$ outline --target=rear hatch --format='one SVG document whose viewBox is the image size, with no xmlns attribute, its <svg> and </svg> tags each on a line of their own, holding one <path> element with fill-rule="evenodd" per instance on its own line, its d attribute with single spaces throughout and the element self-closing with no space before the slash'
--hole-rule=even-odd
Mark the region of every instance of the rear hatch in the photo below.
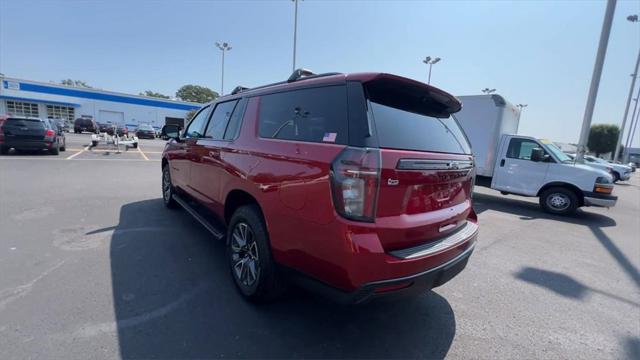
<svg viewBox="0 0 640 360">
<path fill-rule="evenodd" d="M 12 141 L 36 141 L 45 140 L 46 128 L 44 122 L 39 119 L 8 118 L 5 122 L 2 128 L 5 137 L 5 141 L 9 142 Z"/>
<path fill-rule="evenodd" d="M 470 146 L 463 132 L 451 114 L 459 110 L 462 105 L 455 97 L 425 84 L 404 78 L 384 74 L 363 84 L 370 138 L 368 146 L 379 148 L 379 186 L 375 210 L 375 223 L 379 237 L 386 252 L 424 244 L 447 236 L 463 227 L 471 211 L 471 195 L 474 177 L 474 169 Z"/>
</svg>

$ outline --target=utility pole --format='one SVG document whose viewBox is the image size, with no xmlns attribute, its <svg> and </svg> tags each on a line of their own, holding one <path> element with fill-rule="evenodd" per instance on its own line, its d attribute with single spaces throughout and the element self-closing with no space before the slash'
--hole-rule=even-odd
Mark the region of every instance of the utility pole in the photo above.
<svg viewBox="0 0 640 360">
<path fill-rule="evenodd" d="M 640 112 L 636 113 L 636 110 L 638 103 L 640 95 L 640 88 L 638 96 L 634 99 L 635 103 L 634 110 L 631 118 L 630 129 L 627 137 L 627 141 L 625 143 L 625 153 L 623 158 L 623 162 L 628 162 L 629 150 L 633 143 L 633 139 L 638 122 L 638 120 L 640 117 Z M 635 115 L 635 120 L 633 119 Z"/>
<path fill-rule="evenodd" d="M 622 155 L 620 147 L 626 124 L 629 109 L 633 91 L 635 86 L 636 79 L 638 76 L 638 70 L 640 63 L 640 48 L 639 50 L 636 63 L 633 74 L 631 74 L 632 78 L 630 89 L 626 104 L 622 123 L 616 144 L 613 160 L 619 160 L 619 157 Z M 627 17 L 627 21 L 634 22 L 638 22 L 638 15 L 631 15 Z M 633 115 L 630 120 L 633 122 Z"/>
<path fill-rule="evenodd" d="M 432 70 L 432 66 L 437 63 L 442 59 L 438 57 L 437 57 L 434 59 L 433 59 L 429 56 L 427 56 L 422 62 L 428 65 L 429 65 L 428 78 L 428 84 L 430 84 L 431 74 Z"/>
<path fill-rule="evenodd" d="M 575 160 L 579 163 L 584 162 L 584 156 L 586 152 L 586 146 L 589 134 L 596 100 L 608 43 L 614 13 L 617 0 L 608 0 L 602 27 L 596 59 L 593 72 L 586 106 Z"/>
<path fill-rule="evenodd" d="M 294 3 L 294 24 L 293 45 L 293 57 L 292 72 L 295 71 L 296 67 L 296 60 L 297 38 L 297 30 L 298 8 L 298 1 L 300 0 L 292 0 Z"/>
<path fill-rule="evenodd" d="M 223 42 L 221 45 L 218 41 L 214 44 L 220 49 L 222 53 L 221 80 L 221 89 L 220 96 L 224 95 L 224 70 L 225 52 L 229 51 L 233 48 L 226 42 Z"/>
<path fill-rule="evenodd" d="M 528 106 L 528 104 L 518 104 L 515 106 L 519 108 L 518 119 L 518 123 L 519 123 L 521 115 L 522 112 L 524 108 Z"/>
</svg>

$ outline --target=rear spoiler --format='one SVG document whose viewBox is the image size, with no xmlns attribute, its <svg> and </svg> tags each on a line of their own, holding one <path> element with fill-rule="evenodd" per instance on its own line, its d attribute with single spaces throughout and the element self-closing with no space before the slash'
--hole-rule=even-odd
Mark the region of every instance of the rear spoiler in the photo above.
<svg viewBox="0 0 640 360">
<path fill-rule="evenodd" d="M 400 108 L 413 112 L 439 118 L 445 118 L 461 110 L 462 106 L 461 101 L 454 96 L 444 91 L 434 87 L 411 79 L 389 74 L 379 74 L 368 80 L 363 82 L 368 98 L 375 102 L 377 98 L 384 99 L 382 102 L 392 105 L 394 102 Z"/>
</svg>

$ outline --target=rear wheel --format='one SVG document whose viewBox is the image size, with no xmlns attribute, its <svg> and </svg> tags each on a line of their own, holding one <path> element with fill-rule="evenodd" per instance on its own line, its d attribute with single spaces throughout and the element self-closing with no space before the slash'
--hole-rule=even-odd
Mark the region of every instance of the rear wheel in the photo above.
<svg viewBox="0 0 640 360">
<path fill-rule="evenodd" d="M 254 302 L 264 302 L 272 300 L 280 295 L 284 288 L 282 281 L 278 273 L 276 264 L 272 257 L 266 227 L 260 211 L 255 205 L 247 205 L 237 209 L 234 213 L 229 224 L 227 235 L 227 250 L 232 277 L 240 293 L 248 300 Z"/>
<path fill-rule="evenodd" d="M 171 179 L 169 166 L 165 165 L 162 169 L 162 185 L 163 201 L 165 206 L 172 209 L 177 207 L 178 204 L 176 202 L 173 198 L 174 190 Z"/>
<path fill-rule="evenodd" d="M 547 212 L 560 215 L 568 215 L 574 213 L 578 207 L 578 197 L 575 192 L 569 189 L 561 187 L 554 187 L 546 190 L 541 194 L 539 199 L 541 207 Z"/>
<path fill-rule="evenodd" d="M 56 144 L 56 147 L 55 147 L 51 149 L 49 149 L 49 153 L 52 155 L 58 155 L 60 150 L 59 144 Z"/>
<path fill-rule="evenodd" d="M 60 151 L 66 151 L 66 139 L 62 141 L 64 142 L 63 143 L 61 147 L 60 146 Z"/>
<path fill-rule="evenodd" d="M 9 148 L 5 146 L 0 146 L 0 154 L 4 155 L 8 154 L 9 150 Z"/>
</svg>

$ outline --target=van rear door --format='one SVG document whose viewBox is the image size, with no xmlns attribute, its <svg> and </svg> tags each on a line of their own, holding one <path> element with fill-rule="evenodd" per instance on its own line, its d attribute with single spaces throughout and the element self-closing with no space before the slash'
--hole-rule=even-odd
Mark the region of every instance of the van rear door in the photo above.
<svg viewBox="0 0 640 360">
<path fill-rule="evenodd" d="M 472 211 L 471 206 L 471 196 L 474 173 L 474 166 L 469 143 L 455 119 L 449 115 L 460 109 L 460 104 L 455 97 L 424 84 L 407 79 L 391 76 L 384 76 L 364 84 L 369 122 L 374 130 L 380 152 L 380 182 L 375 221 L 382 244 L 387 251 L 396 250 L 423 244 L 436 240 L 461 229 Z"/>
</svg>

